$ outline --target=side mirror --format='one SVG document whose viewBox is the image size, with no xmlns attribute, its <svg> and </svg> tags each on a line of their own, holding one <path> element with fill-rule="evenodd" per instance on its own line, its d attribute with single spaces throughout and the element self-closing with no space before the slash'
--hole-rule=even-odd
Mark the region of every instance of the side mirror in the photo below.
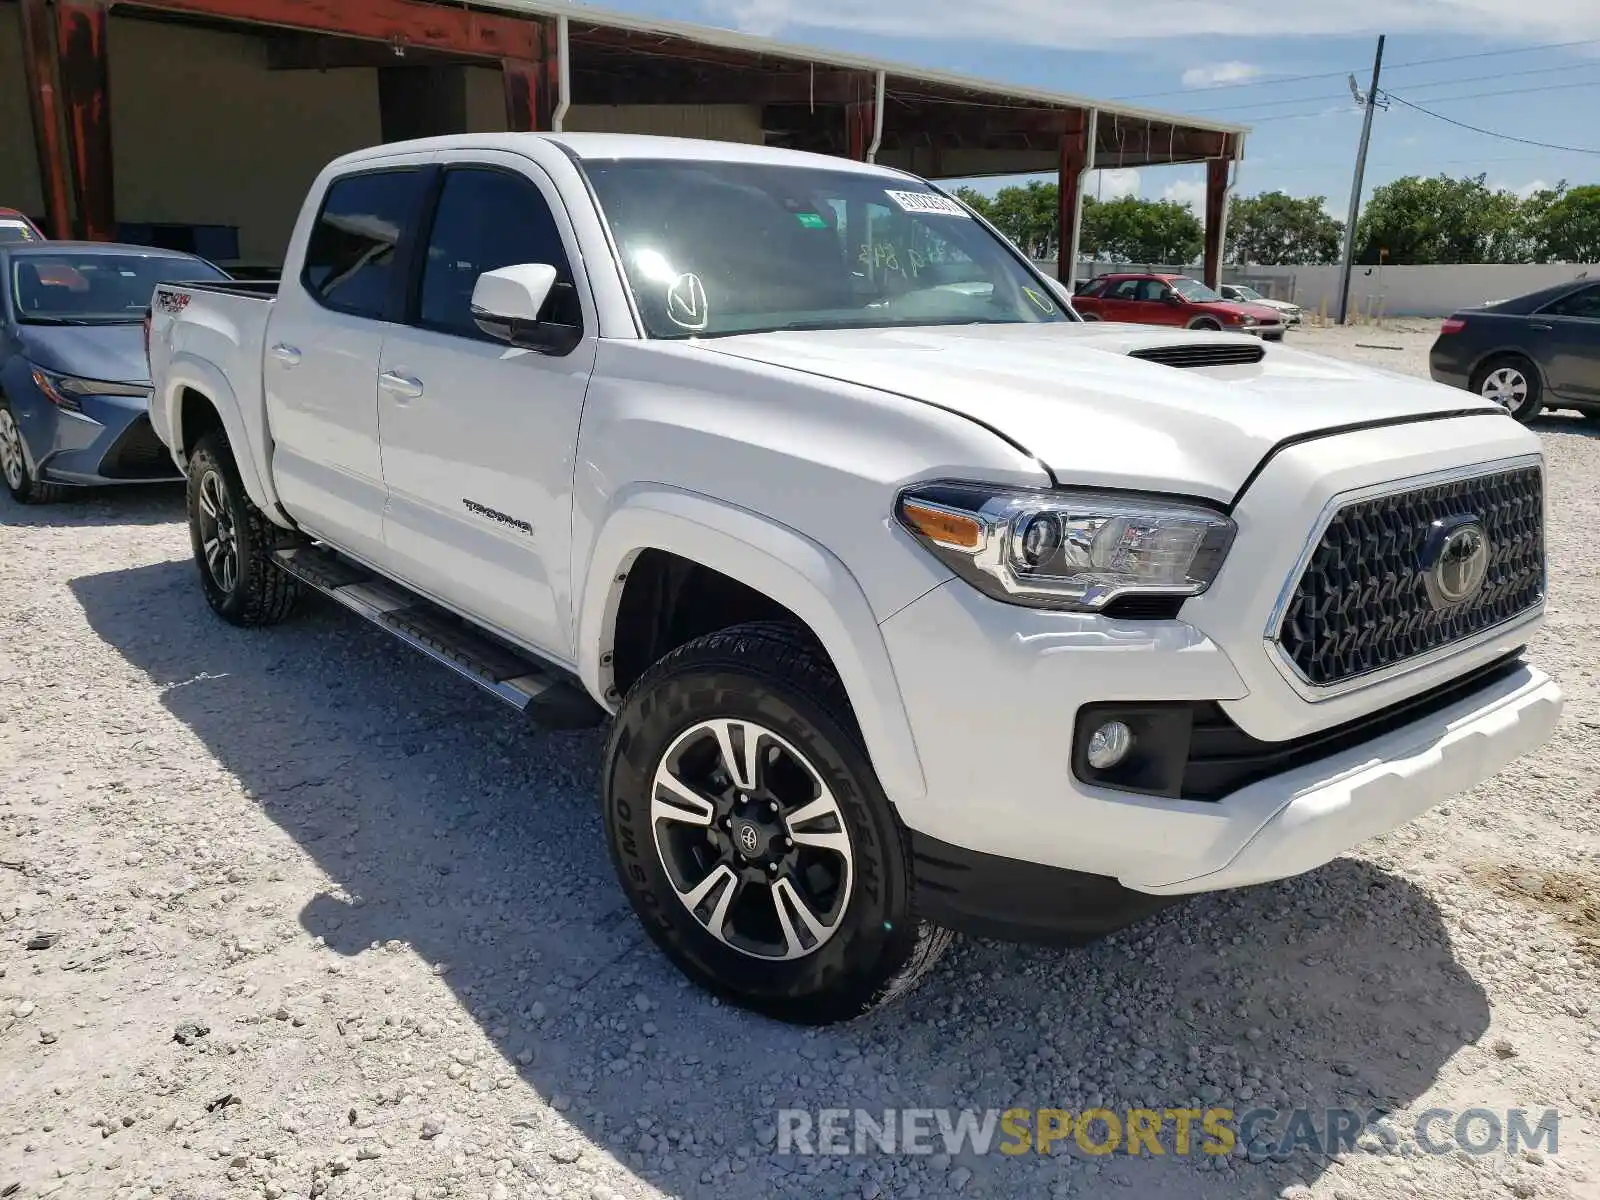
<svg viewBox="0 0 1600 1200">
<path fill-rule="evenodd" d="M 471 300 L 471 314 L 478 327 L 492 337 L 517 347 L 557 355 L 569 353 L 582 337 L 580 327 L 541 320 L 539 315 L 557 284 L 557 269 L 550 264 L 530 263 L 509 266 L 482 273 L 476 281 Z"/>
</svg>

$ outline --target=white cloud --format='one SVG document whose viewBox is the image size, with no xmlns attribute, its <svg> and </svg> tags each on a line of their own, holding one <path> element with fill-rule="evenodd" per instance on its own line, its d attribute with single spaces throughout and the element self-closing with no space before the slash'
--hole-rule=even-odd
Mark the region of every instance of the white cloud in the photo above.
<svg viewBox="0 0 1600 1200">
<path fill-rule="evenodd" d="M 882 0 L 866 6 L 854 0 L 698 0 L 703 14 L 753 33 L 794 37 L 822 29 L 921 39 L 966 40 L 1079 48 L 1213 36 L 1243 39 L 1288 36 L 1345 36 L 1387 33 L 1514 37 L 1520 43 L 1600 37 L 1600 5 L 1591 0 L 1546 0 L 1536 5 L 1507 0 L 1341 0 L 1340 4 L 1286 3 L 1280 0 L 1127 0 L 1117 4 L 1063 3 L 1059 0 L 993 0 L 979 5 L 967 0 Z"/>
<path fill-rule="evenodd" d="M 1265 74 L 1263 69 L 1252 64 L 1239 61 L 1227 61 L 1193 67 L 1183 72 L 1181 80 L 1184 87 L 1199 88 L 1245 82 Z"/>
<path fill-rule="evenodd" d="M 1511 191 L 1524 201 L 1537 192 L 1549 189 L 1552 185 L 1541 179 L 1536 179 L 1520 186 L 1505 184 L 1491 185 L 1496 188 Z"/>
<path fill-rule="evenodd" d="M 1086 192 L 1094 194 L 1097 198 L 1108 201 L 1127 196 L 1138 196 L 1140 187 L 1140 174 L 1137 169 L 1129 168 L 1105 170 L 1098 172 L 1098 179 L 1090 181 Z"/>
<path fill-rule="evenodd" d="M 1205 182 L 1198 180 L 1178 180 L 1168 185 L 1163 191 L 1161 198 L 1166 201 L 1170 201 L 1185 205 L 1197 214 L 1203 216 L 1206 190 Z"/>
</svg>

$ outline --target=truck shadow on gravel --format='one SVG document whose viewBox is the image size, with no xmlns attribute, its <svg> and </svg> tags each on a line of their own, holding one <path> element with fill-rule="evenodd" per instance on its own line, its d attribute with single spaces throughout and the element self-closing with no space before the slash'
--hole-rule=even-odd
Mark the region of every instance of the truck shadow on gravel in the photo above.
<svg viewBox="0 0 1600 1200">
<path fill-rule="evenodd" d="M 634 1172 L 674 1195 L 753 1197 L 1103 1194 L 1118 1185 L 1137 1198 L 1274 1197 L 1292 1181 L 1315 1182 L 1329 1161 L 1304 1150 L 1283 1162 L 1173 1155 L 1173 1124 L 1164 1127 L 1165 1156 L 1006 1155 L 811 1157 L 772 1153 L 777 1108 L 1163 1108 L 1394 1109 L 1420 1096 L 1458 1048 L 1479 1038 L 1490 1020 L 1485 994 L 1457 961 L 1434 901 L 1404 879 L 1348 857 L 1297 881 L 1189 901 L 1087 950 L 1056 951 L 962 942 L 914 993 L 872 1019 L 818 1032 L 783 1027 L 719 1005 L 683 983 L 642 934 L 611 874 L 595 800 L 599 733 L 547 734 L 523 725 L 511 711 L 323 601 L 274 631 L 238 631 L 207 613 L 188 562 L 172 562 L 78 578 L 71 585 L 95 632 L 162 688 L 162 702 L 338 887 L 308 899 L 299 915 L 306 932 L 359 963 L 393 941 L 433 966 L 503 1059 L 486 1075 L 479 1064 L 461 1085 L 491 1088 L 490 1074 L 514 1075 L 513 1091 L 473 1097 L 520 1124 L 482 1136 L 560 1140 L 551 1105 Z M 448 1066 L 445 1050 L 404 1073 Z M 374 993 L 369 1013 L 390 1003 Z"/>
</svg>

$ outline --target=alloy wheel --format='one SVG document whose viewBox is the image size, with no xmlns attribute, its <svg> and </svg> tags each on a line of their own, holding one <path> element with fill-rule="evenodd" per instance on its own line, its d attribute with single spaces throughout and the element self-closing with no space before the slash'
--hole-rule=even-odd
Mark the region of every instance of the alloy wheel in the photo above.
<svg viewBox="0 0 1600 1200">
<path fill-rule="evenodd" d="M 10 489 L 19 490 L 23 487 L 25 459 L 19 431 L 12 414 L 8 409 L 0 408 L 0 471 Z"/>
<path fill-rule="evenodd" d="M 1529 390 L 1528 380 L 1518 368 L 1510 366 L 1502 366 L 1490 372 L 1484 379 L 1480 389 L 1482 395 L 1514 413 L 1526 402 Z"/>
<path fill-rule="evenodd" d="M 653 776 L 650 819 L 659 858 L 678 899 L 702 927 L 724 944 L 751 957 L 788 962 L 815 953 L 837 933 L 851 895 L 854 861 L 843 813 L 820 773 L 794 745 L 768 728 L 746 720 L 727 718 L 699 722 L 676 737 L 662 757 Z"/>
<path fill-rule="evenodd" d="M 199 524 L 207 569 L 218 589 L 225 594 L 231 593 L 238 582 L 239 572 L 239 555 L 236 517 L 222 478 L 217 470 L 208 470 L 201 478 L 199 490 Z"/>
</svg>

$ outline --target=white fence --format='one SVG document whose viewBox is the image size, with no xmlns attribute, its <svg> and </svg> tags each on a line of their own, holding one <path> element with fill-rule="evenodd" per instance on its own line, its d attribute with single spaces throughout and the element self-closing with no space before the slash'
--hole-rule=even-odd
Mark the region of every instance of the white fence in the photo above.
<svg viewBox="0 0 1600 1200">
<path fill-rule="evenodd" d="M 1589 274 L 1600 280 L 1600 266 L 1579 264 L 1505 265 L 1469 265 L 1354 267 L 1351 280 L 1350 311 L 1363 317 L 1400 316 L 1436 317 L 1492 300 L 1509 298 Z M 1325 311 L 1329 316 L 1337 316 L 1338 266 L 1252 266 L 1223 268 L 1224 282 L 1244 282 L 1271 297 L 1295 301 L 1309 312 Z M 1166 267 L 1080 263 L 1079 279 L 1108 270 L 1167 270 L 1199 276 L 1198 266 Z M 1054 262 L 1038 264 L 1053 274 Z"/>
</svg>

